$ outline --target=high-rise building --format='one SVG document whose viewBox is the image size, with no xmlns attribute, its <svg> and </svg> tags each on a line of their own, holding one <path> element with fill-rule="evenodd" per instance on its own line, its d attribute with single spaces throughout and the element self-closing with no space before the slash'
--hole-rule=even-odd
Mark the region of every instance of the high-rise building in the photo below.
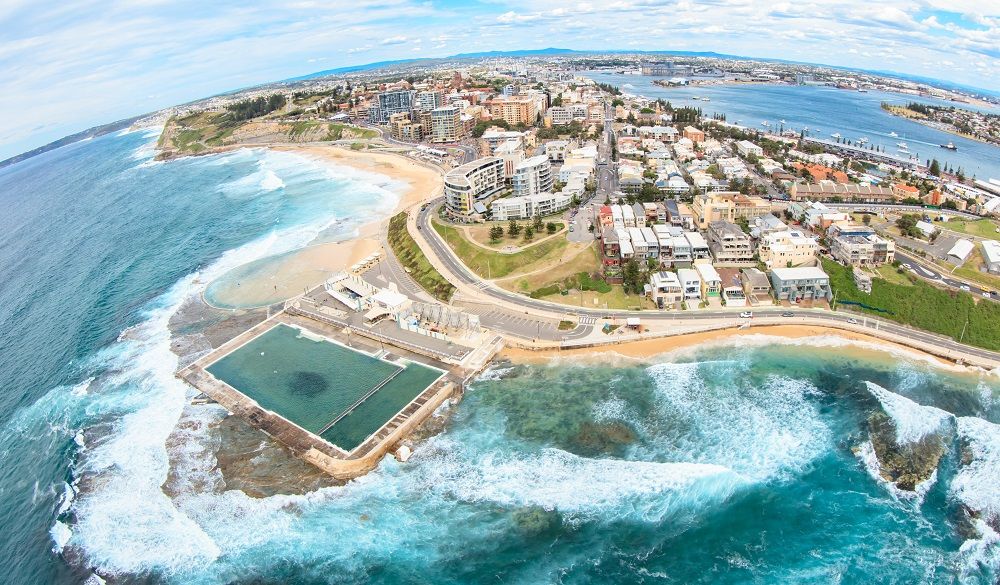
<svg viewBox="0 0 1000 585">
<path fill-rule="evenodd" d="M 414 97 L 417 92 L 410 90 L 398 90 L 385 92 L 378 94 L 373 101 L 368 110 L 368 118 L 370 123 L 380 125 L 384 125 L 388 123 L 390 116 L 397 113 L 405 113 L 410 114 L 414 108 Z"/>
<path fill-rule="evenodd" d="M 501 119 L 510 125 L 516 125 L 520 124 L 529 125 L 535 123 L 537 115 L 537 109 L 535 100 L 529 96 L 514 96 L 504 99 L 494 99 L 489 104 L 490 113 L 493 119 Z"/>
<path fill-rule="evenodd" d="M 434 109 L 431 113 L 431 138 L 432 142 L 439 143 L 456 142 L 462 137 L 463 131 L 460 112 L 458 108 L 454 106 L 446 106 Z"/>
<path fill-rule="evenodd" d="M 415 108 L 417 109 L 429 111 L 433 110 L 444 105 L 444 97 L 441 91 L 423 91 L 417 94 Z"/>
<path fill-rule="evenodd" d="M 546 155 L 538 155 L 524 160 L 514 166 L 514 174 L 512 178 L 513 192 L 515 196 L 525 196 L 534 195 L 551 190 L 553 182 L 550 161 Z"/>
<path fill-rule="evenodd" d="M 486 157 L 469 162 L 453 169 L 446 174 L 444 180 L 444 189 L 447 211 L 454 216 L 468 217 L 478 213 L 485 213 L 486 207 L 505 187 L 504 170 L 504 160 L 498 157 Z"/>
</svg>

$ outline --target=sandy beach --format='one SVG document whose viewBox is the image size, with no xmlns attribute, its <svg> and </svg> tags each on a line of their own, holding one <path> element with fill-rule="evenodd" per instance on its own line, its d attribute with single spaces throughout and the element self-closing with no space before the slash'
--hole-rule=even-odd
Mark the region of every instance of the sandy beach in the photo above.
<svg viewBox="0 0 1000 585">
<path fill-rule="evenodd" d="M 250 308 L 281 302 L 321 283 L 333 273 L 346 269 L 376 251 L 382 250 L 380 231 L 389 217 L 378 218 L 362 226 L 357 237 L 348 241 L 319 243 L 285 254 L 261 259 L 236 268 L 210 285 L 211 294 L 205 301 L 216 306 Z M 277 145 L 270 148 L 386 176 L 406 184 L 393 214 L 437 196 L 443 185 L 441 174 L 400 155 L 368 151 L 356 151 L 333 146 L 309 146 Z"/>
<path fill-rule="evenodd" d="M 620 358 L 635 359 L 644 359 L 691 349 L 701 346 L 736 344 L 738 338 L 742 337 L 759 342 L 763 335 L 785 340 L 796 339 L 838 338 L 848 343 L 857 343 L 859 351 L 870 355 L 872 349 L 925 361 L 953 371 L 965 371 L 965 368 L 924 352 L 867 335 L 815 325 L 776 325 L 755 327 L 751 330 L 737 330 L 729 329 L 656 338 L 598 347 L 563 350 L 530 350 L 515 348 L 505 348 L 501 356 L 516 362 L 525 363 L 543 363 L 555 358 L 572 358 L 584 361 L 604 362 Z"/>
</svg>

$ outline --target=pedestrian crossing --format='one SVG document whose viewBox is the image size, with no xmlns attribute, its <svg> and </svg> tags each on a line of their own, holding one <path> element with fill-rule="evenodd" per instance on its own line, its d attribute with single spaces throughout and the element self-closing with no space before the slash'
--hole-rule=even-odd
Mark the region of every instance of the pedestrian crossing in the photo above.
<svg viewBox="0 0 1000 585">
<path fill-rule="evenodd" d="M 582 325 L 592 325 L 596 323 L 597 319 L 596 317 L 583 315 L 585 316 L 579 316 L 579 323 Z"/>
</svg>

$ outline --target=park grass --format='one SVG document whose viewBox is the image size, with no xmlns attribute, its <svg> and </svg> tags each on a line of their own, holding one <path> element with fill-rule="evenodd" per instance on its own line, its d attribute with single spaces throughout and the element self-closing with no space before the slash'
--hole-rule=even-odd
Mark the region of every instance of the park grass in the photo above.
<svg viewBox="0 0 1000 585">
<path fill-rule="evenodd" d="M 986 239 L 1000 239 L 1000 234 L 996 230 L 1000 228 L 994 220 L 984 218 L 976 220 L 952 219 L 946 222 L 934 222 L 934 224 L 940 228 Z"/>
<path fill-rule="evenodd" d="M 609 285 L 611 290 L 605 293 L 593 291 L 583 291 L 576 293 L 564 295 L 559 292 L 538 298 L 546 301 L 571 306 L 593 309 L 626 310 L 652 309 L 656 306 L 643 295 L 627 294 L 621 285 Z"/>
<path fill-rule="evenodd" d="M 508 245 L 517 245 L 519 246 L 524 244 L 523 233 L 515 238 L 508 237 L 506 232 L 509 222 L 490 222 L 486 223 L 467 227 L 467 232 L 472 240 L 484 246 L 491 247 L 502 247 Z M 500 225 L 504 230 L 504 236 L 498 241 L 494 241 L 490 239 L 490 229 L 496 225 Z M 534 242 L 555 234 L 549 234 L 543 229 L 540 233 L 536 232 L 534 236 Z M 565 226 L 563 222 L 552 222 L 557 224 L 557 234 L 564 230 Z M 521 223 L 522 227 L 526 227 L 529 223 Z"/>
<path fill-rule="evenodd" d="M 431 264 L 408 231 L 406 224 L 407 217 L 405 212 L 400 212 L 391 218 L 389 224 L 387 238 L 394 254 L 418 284 L 434 297 L 444 302 L 448 302 L 455 291 L 455 287 L 442 276 Z"/>
<path fill-rule="evenodd" d="M 889 282 L 904 286 L 912 286 L 913 283 L 905 270 L 901 274 L 898 268 L 889 264 L 885 264 L 876 269 L 875 271 L 878 276 Z"/>
<path fill-rule="evenodd" d="M 855 286 L 851 269 L 830 260 L 822 259 L 823 268 L 829 276 L 837 300 L 863 303 L 869 307 L 851 306 L 851 310 L 878 316 L 954 339 L 971 345 L 996 351 L 1000 349 L 1000 304 L 977 298 L 967 292 L 939 289 L 919 280 L 903 285 L 891 282 L 881 278 L 874 278 L 870 294 L 863 293 Z"/>
<path fill-rule="evenodd" d="M 520 278 L 512 279 L 499 283 L 505 288 L 514 292 L 530 292 L 557 283 L 561 283 L 568 278 L 575 277 L 580 273 L 592 273 L 600 270 L 600 262 L 596 246 L 593 242 L 568 262 L 561 263 L 550 270 L 526 275 Z"/>
<path fill-rule="evenodd" d="M 534 265 L 557 260 L 569 242 L 564 238 L 556 237 L 513 254 L 504 254 L 483 248 L 468 240 L 461 231 L 433 219 L 432 226 L 467 267 L 479 276 L 485 278 L 501 278 L 517 272 L 529 272 Z"/>
</svg>

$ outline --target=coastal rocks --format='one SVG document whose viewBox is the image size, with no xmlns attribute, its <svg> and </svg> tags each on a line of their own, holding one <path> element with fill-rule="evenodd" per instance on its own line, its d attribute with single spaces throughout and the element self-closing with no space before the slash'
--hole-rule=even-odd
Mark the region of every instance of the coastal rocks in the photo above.
<svg viewBox="0 0 1000 585">
<path fill-rule="evenodd" d="M 866 382 L 870 393 L 880 402 L 881 410 L 868 417 L 869 443 L 859 448 L 859 453 L 866 462 L 871 473 L 889 483 L 905 497 L 922 494 L 933 484 L 940 461 L 950 445 L 953 434 L 953 416 L 945 411 L 933 407 L 923 406 L 870 382 Z"/>
<path fill-rule="evenodd" d="M 556 530 L 562 526 L 562 519 L 560 513 L 555 510 L 547 510 L 540 506 L 529 506 L 514 510 L 512 517 L 518 531 L 522 536 L 529 537 L 535 537 Z"/>
</svg>

